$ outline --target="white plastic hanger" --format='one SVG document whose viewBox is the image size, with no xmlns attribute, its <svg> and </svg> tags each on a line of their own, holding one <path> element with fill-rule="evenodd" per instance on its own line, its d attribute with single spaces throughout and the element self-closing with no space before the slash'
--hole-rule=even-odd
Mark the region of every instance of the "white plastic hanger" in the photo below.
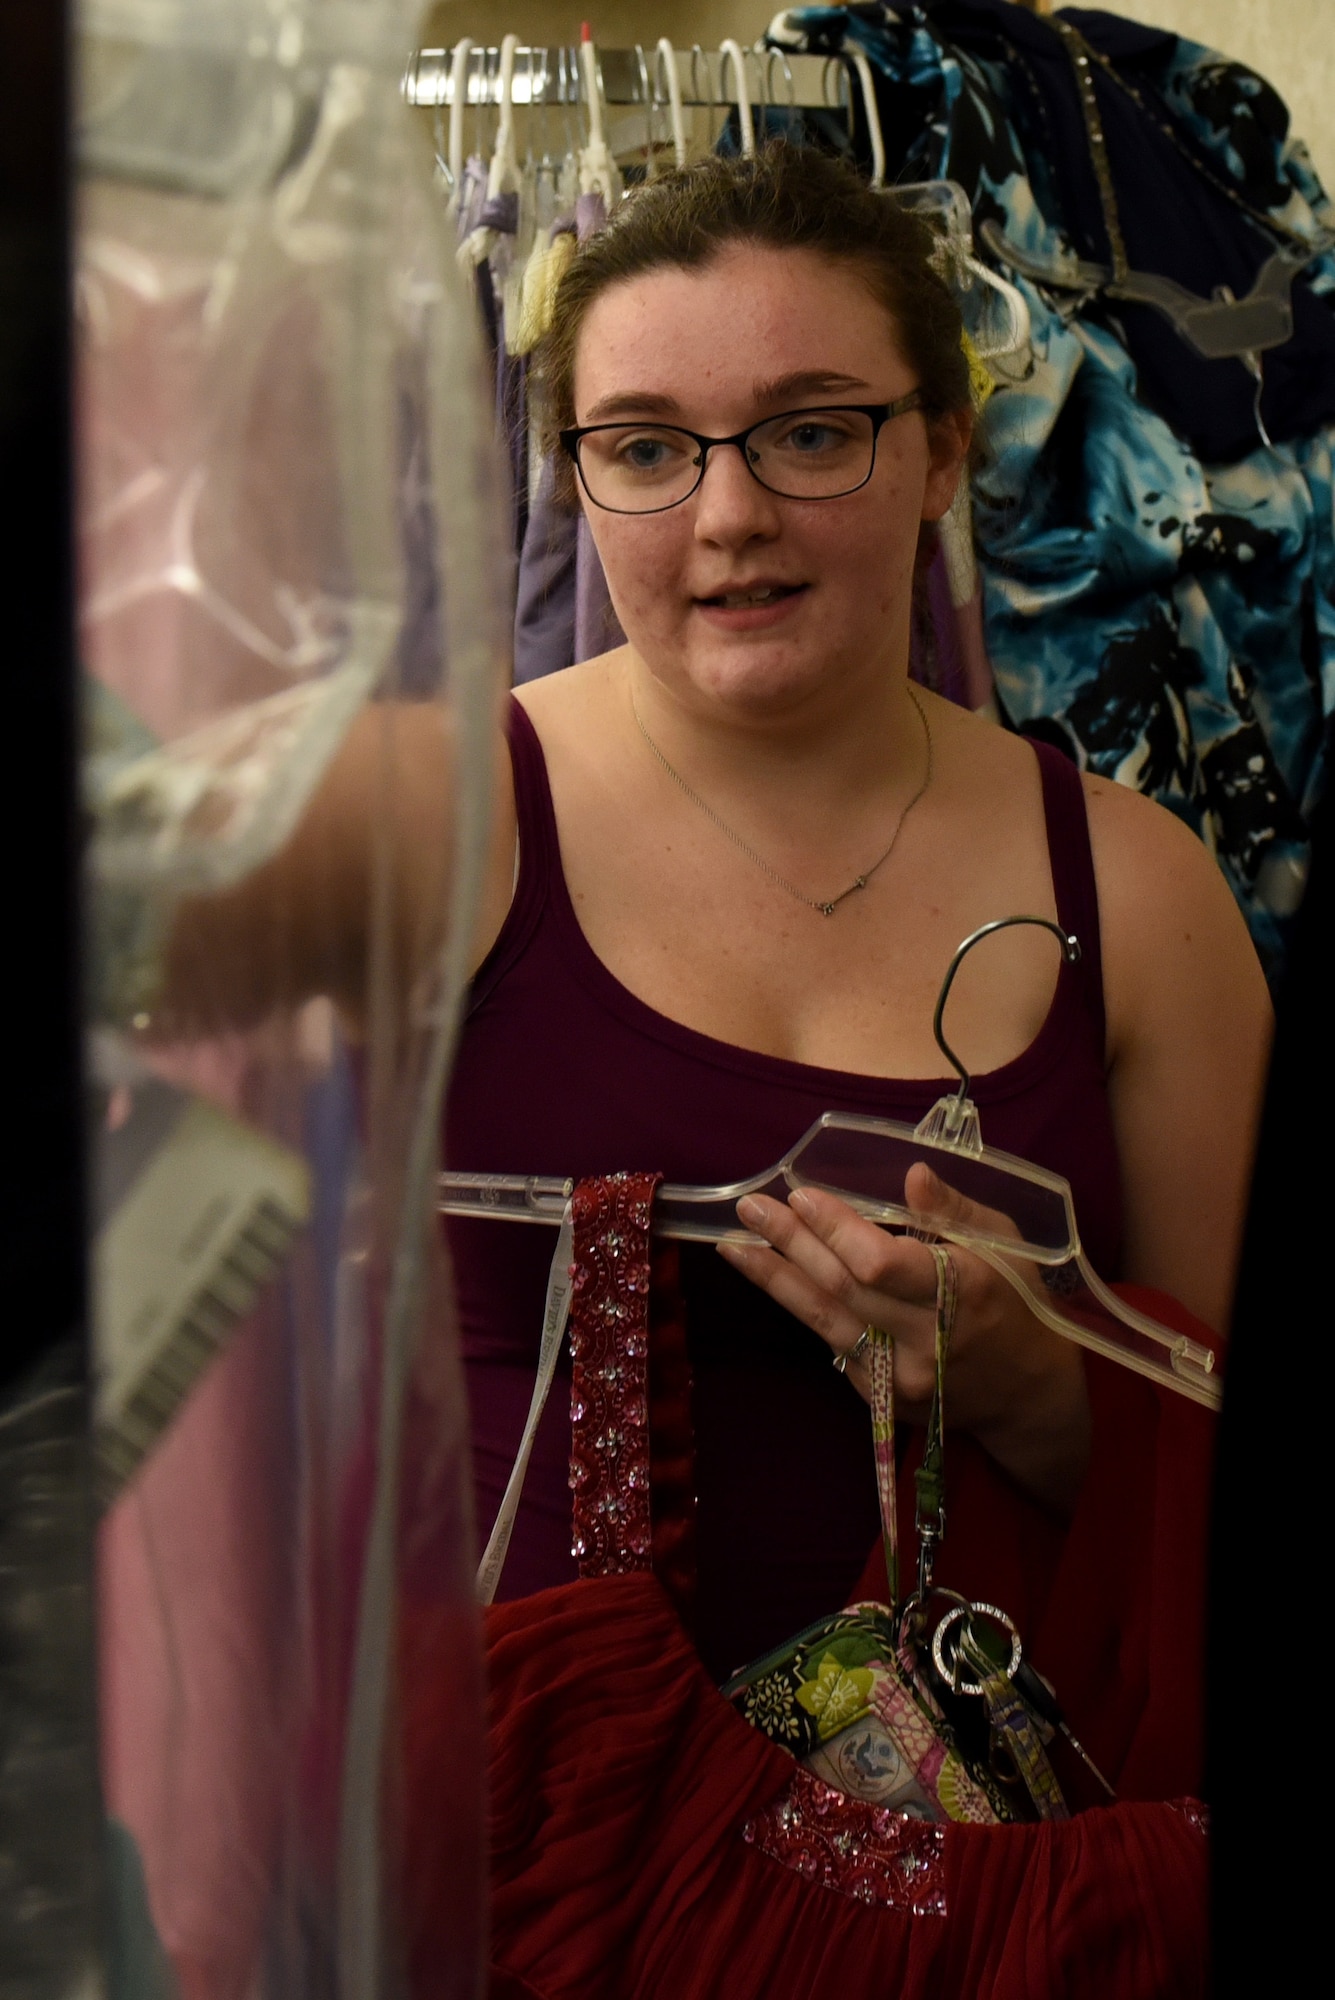
<svg viewBox="0 0 1335 2000">
<path fill-rule="evenodd" d="M 873 76 L 867 56 L 860 47 L 850 46 L 846 52 L 858 75 L 862 92 L 864 113 L 868 127 L 872 156 L 872 171 L 870 185 L 879 190 L 884 186 L 885 170 L 885 151 Z"/>
<path fill-rule="evenodd" d="M 519 194 L 520 178 L 514 135 L 513 74 L 519 39 L 516 34 L 506 34 L 500 48 L 498 83 L 499 118 L 488 175 L 487 198 L 490 202 L 507 193 Z M 480 265 L 493 253 L 500 240 L 500 232 L 488 226 L 478 226 L 466 237 L 457 254 L 463 267 Z"/>
<path fill-rule="evenodd" d="M 955 1243 L 983 1259 L 1019 1292 L 1036 1316 L 1057 1333 L 1207 1407 L 1218 1408 L 1223 1388 L 1212 1351 L 1117 1298 L 1092 1268 L 1081 1245 L 1070 1185 L 1063 1177 L 983 1143 L 977 1109 L 968 1096 L 970 1077 L 943 1037 L 944 1007 L 962 958 L 984 938 L 1013 924 L 1035 924 L 1058 936 L 1067 963 L 1079 959 L 1079 943 L 1047 919 L 1014 916 L 986 925 L 962 942 L 948 969 L 933 1022 L 938 1044 L 961 1080 L 958 1090 L 941 1098 L 917 1127 L 886 1119 L 830 1111 L 821 1116 L 778 1163 L 744 1181 L 715 1187 L 662 1183 L 654 1201 L 654 1233 L 671 1239 L 697 1242 L 754 1241 L 736 1218 L 737 1202 L 750 1193 L 784 1201 L 798 1186 L 824 1187 L 873 1222 Z M 438 1180 L 441 1213 L 560 1226 L 567 1217 L 574 1181 L 551 1176 L 443 1172 Z M 995 1218 L 956 1221 L 906 1207 L 905 1176 L 916 1163 L 927 1163 L 952 1190 Z M 1090 1326 L 1064 1311 L 1061 1295 L 1025 1267 L 1052 1274 L 1067 1268 L 1111 1322 Z"/>
<path fill-rule="evenodd" d="M 468 92 L 469 65 L 474 43 L 464 36 L 455 46 L 451 64 L 450 101 L 447 162 L 450 184 L 447 214 L 453 219 L 461 199 L 464 161 L 464 122 Z"/>
<path fill-rule="evenodd" d="M 1028 353 L 1032 324 L 1024 294 L 974 255 L 972 217 L 967 195 L 957 183 L 945 179 L 900 185 L 884 190 L 903 205 L 930 217 L 943 233 L 953 271 L 951 280 L 962 295 L 961 306 L 971 341 L 981 360 L 996 360 Z M 970 298 L 974 286 L 982 286 L 983 292 Z"/>
<path fill-rule="evenodd" d="M 615 206 L 623 193 L 621 175 L 606 142 L 604 128 L 604 105 L 596 48 L 586 26 L 579 48 L 582 87 L 588 122 L 588 139 L 580 154 L 579 181 L 581 194 L 601 193 L 609 213 Z"/>
</svg>

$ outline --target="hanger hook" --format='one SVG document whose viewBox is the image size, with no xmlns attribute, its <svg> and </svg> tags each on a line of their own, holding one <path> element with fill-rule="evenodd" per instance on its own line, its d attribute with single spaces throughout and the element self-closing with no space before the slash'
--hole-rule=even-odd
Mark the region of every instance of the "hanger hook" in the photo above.
<svg viewBox="0 0 1335 2000">
<path fill-rule="evenodd" d="M 933 1033 L 938 1046 L 961 1081 L 954 1101 L 962 1107 L 968 1099 L 971 1076 L 946 1040 L 943 1029 L 945 1007 L 956 975 L 966 955 L 986 937 L 1009 927 L 1030 925 L 1046 929 L 1060 942 L 1064 964 L 1075 965 L 1081 958 L 1081 947 L 1077 936 L 1066 932 L 1054 921 L 1037 916 L 1019 915 L 991 921 L 972 932 L 955 951 L 942 984 L 933 1019 Z"/>
</svg>

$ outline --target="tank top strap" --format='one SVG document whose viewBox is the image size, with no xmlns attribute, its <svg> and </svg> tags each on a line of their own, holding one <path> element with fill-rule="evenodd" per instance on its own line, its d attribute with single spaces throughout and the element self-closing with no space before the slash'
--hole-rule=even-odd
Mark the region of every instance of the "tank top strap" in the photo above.
<svg viewBox="0 0 1335 2000">
<path fill-rule="evenodd" d="M 545 914 L 564 893 L 557 828 L 544 755 L 537 732 L 522 705 L 511 696 L 506 717 L 506 730 L 511 762 L 516 813 L 518 872 L 504 925 L 470 985 L 469 1013 L 475 1013 L 489 998 L 503 978 L 529 948 Z"/>
<path fill-rule="evenodd" d="M 1094 1021 L 1100 1050 L 1104 1047 L 1106 1034 L 1098 900 L 1083 783 L 1079 769 L 1055 747 L 1030 739 L 1040 770 L 1051 873 L 1058 919 L 1064 931 L 1080 940 L 1081 957 L 1077 966 L 1069 969 Z"/>
<path fill-rule="evenodd" d="M 559 839 L 545 758 L 537 732 L 523 705 L 511 695 L 508 708 L 507 731 L 513 777 L 517 827 L 519 870 L 511 912 L 520 919 L 532 908 L 540 908 L 547 902 L 553 872 L 560 874 Z"/>
</svg>

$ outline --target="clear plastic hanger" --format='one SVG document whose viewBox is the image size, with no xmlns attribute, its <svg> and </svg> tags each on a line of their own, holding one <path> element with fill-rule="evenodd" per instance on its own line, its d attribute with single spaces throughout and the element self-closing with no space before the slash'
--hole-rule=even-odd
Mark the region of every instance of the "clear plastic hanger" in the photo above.
<svg viewBox="0 0 1335 2000">
<path fill-rule="evenodd" d="M 736 39 L 728 38 L 720 44 L 721 66 L 731 64 L 734 87 L 734 95 L 738 113 L 740 149 L 744 158 L 753 158 L 756 150 L 755 131 L 747 73 L 746 56 Z"/>
<path fill-rule="evenodd" d="M 743 1182 L 714 1186 L 661 1184 L 654 1202 L 654 1231 L 664 1238 L 691 1242 L 755 1241 L 736 1218 L 738 1200 L 757 1193 L 783 1202 L 795 1188 L 810 1186 L 830 1191 L 876 1224 L 947 1240 L 980 1256 L 1018 1291 L 1038 1318 L 1052 1330 L 1210 1408 L 1219 1407 L 1223 1385 L 1210 1349 L 1140 1312 L 1110 1290 L 1091 1267 L 1081 1245 L 1070 1185 L 1063 1177 L 983 1143 L 978 1109 L 969 1097 L 970 1076 L 944 1037 L 944 1010 L 958 969 L 968 953 L 994 932 L 1016 925 L 1034 924 L 1057 937 L 1067 964 L 1079 960 L 1079 941 L 1046 918 L 1013 915 L 983 926 L 963 941 L 946 971 L 933 1023 L 937 1044 L 960 1080 L 958 1089 L 940 1098 L 916 1128 L 890 1119 L 825 1112 L 777 1163 Z M 446 1171 L 439 1176 L 439 1209 L 445 1214 L 559 1226 L 565 1220 L 575 1181 L 556 1177 Z M 985 1212 L 963 1221 L 906 1206 L 905 1177 L 917 1163 L 931 1168 L 947 1186 Z M 1100 1309 L 1093 1325 L 1066 1307 L 1065 1291 L 1052 1288 L 1059 1272 Z"/>
<path fill-rule="evenodd" d="M 1017 288 L 980 261 L 974 253 L 971 212 L 967 196 L 959 184 L 946 180 L 898 185 L 889 190 L 900 204 L 930 216 L 945 236 L 953 269 L 951 274 L 974 349 L 984 361 L 1028 352 L 1031 324 L 1027 303 Z M 871 188 L 885 191 L 886 154 L 872 70 L 866 52 L 852 45 L 843 52 L 858 78 L 872 159 Z"/>
<path fill-rule="evenodd" d="M 688 147 L 679 74 L 674 46 L 670 38 L 661 36 L 656 44 L 655 59 L 655 102 L 659 101 L 659 84 L 661 80 L 669 110 L 675 165 L 680 170 L 687 164 Z"/>
</svg>

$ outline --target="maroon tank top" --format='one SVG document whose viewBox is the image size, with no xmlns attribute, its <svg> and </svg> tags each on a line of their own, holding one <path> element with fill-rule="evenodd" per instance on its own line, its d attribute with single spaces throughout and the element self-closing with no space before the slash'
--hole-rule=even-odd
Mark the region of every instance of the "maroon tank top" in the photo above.
<svg viewBox="0 0 1335 2000">
<path fill-rule="evenodd" d="M 445 1165 L 459 1170 L 582 1177 L 628 1170 L 658 1171 L 669 1181 L 716 1185 L 741 1180 L 773 1164 L 823 1111 L 837 1109 L 917 1122 L 954 1079 L 894 1080 L 808 1066 L 734 1047 L 671 1021 L 634 996 L 601 964 L 582 933 L 567 891 L 543 751 L 522 705 L 511 702 L 510 735 L 520 846 L 519 878 L 507 921 L 473 984 L 446 1111 Z M 696 1448 L 698 1590 L 694 1633 L 705 1664 L 720 1677 L 845 1601 L 879 1533 L 867 1407 L 832 1368 L 827 1347 L 704 1246 L 685 1245 L 681 1256 Z M 1098 910 L 1080 774 L 1058 752 L 1037 744 L 1057 915 L 1083 946 L 1079 964 L 1062 968 L 1049 1014 L 1033 1043 L 1014 1061 L 971 1082 L 987 1142 L 1064 1175 L 1071 1182 L 1086 1252 L 1105 1279 L 1118 1276 L 1121 1230 L 1119 1169 L 1104 1076 L 1104 1020 Z M 450 1218 L 448 1225 L 469 1391 L 480 1542 L 493 1521 L 518 1446 L 533 1381 L 554 1232 L 533 1225 Z M 507 1599 L 571 1579 L 568 1394 L 558 1381 L 544 1414 L 498 1596 Z"/>
</svg>

